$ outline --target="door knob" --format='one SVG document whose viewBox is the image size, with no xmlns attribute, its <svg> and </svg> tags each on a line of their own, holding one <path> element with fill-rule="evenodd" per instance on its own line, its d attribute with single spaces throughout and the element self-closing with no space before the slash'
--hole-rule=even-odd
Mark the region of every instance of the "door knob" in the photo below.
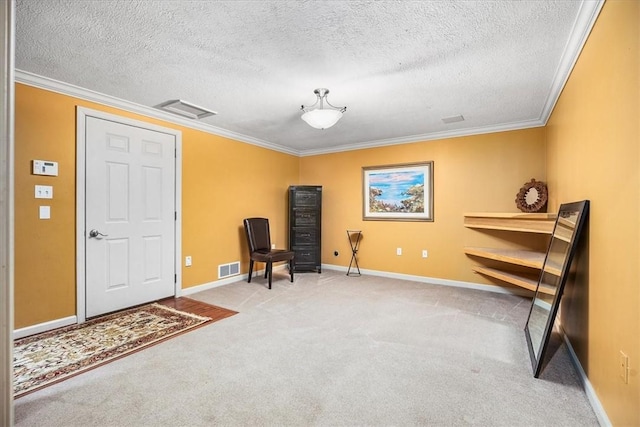
<svg viewBox="0 0 640 427">
<path fill-rule="evenodd" d="M 98 230 L 92 229 L 91 231 L 90 229 L 89 236 L 91 238 L 96 238 L 99 236 L 103 237 L 107 237 L 109 235 L 99 232 Z"/>
</svg>

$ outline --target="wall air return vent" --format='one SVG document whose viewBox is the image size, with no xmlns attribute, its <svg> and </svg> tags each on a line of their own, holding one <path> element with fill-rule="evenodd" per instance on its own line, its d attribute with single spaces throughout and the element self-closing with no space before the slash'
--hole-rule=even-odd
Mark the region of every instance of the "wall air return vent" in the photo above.
<svg viewBox="0 0 640 427">
<path fill-rule="evenodd" d="M 201 119 L 208 116 L 217 115 L 218 113 L 190 103 L 182 100 L 170 100 L 157 105 L 156 108 L 175 114 L 192 119 Z"/>
<path fill-rule="evenodd" d="M 219 265 L 219 275 L 218 273 L 219 279 L 220 279 L 232 276 L 237 275 L 240 273 L 240 262 L 234 262 L 232 263 Z"/>
</svg>

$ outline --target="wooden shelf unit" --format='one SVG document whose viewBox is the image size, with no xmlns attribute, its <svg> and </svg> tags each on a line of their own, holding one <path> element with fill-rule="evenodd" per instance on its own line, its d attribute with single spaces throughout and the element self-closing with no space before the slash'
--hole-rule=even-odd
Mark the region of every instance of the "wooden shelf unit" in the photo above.
<svg viewBox="0 0 640 427">
<path fill-rule="evenodd" d="M 541 252 L 525 250 L 519 250 L 492 248 L 467 247 L 464 250 L 466 254 L 502 262 L 537 269 L 541 269 L 544 261 L 545 254 Z"/>
<path fill-rule="evenodd" d="M 470 228 L 487 229 L 534 233 L 547 234 L 551 236 L 557 214 L 547 213 L 464 213 L 464 226 Z"/>
<path fill-rule="evenodd" d="M 500 266 L 499 268 L 482 265 L 474 266 L 472 270 L 478 273 L 531 291 L 535 291 L 540 273 L 545 259 L 545 252 L 532 250 L 478 247 L 465 247 L 464 252 L 468 255 L 487 260 L 497 261 Z M 556 214 L 546 213 L 465 213 L 464 218 L 464 227 L 483 230 L 497 230 L 551 236 L 556 218 Z M 524 267 L 529 272 L 517 271 L 512 266 Z M 555 274 L 559 272 L 547 265 L 546 271 Z M 541 292 L 552 294 L 555 290 L 542 288 Z"/>
<path fill-rule="evenodd" d="M 513 284 L 531 291 L 535 292 L 539 278 L 539 275 L 535 274 L 516 273 L 483 266 L 476 266 L 471 269 L 481 274 L 501 280 L 508 283 Z M 541 286 L 541 292 L 551 295 L 555 294 L 555 289 L 548 286 Z"/>
</svg>

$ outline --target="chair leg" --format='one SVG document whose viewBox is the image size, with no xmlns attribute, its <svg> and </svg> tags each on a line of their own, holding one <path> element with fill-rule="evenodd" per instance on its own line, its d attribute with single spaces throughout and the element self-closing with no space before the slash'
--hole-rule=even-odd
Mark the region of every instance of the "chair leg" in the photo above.
<svg viewBox="0 0 640 427">
<path fill-rule="evenodd" d="M 272 287 L 272 262 L 268 262 L 266 268 L 265 275 L 268 271 L 268 288 L 271 289 Z"/>
<path fill-rule="evenodd" d="M 254 262 L 253 260 L 250 260 L 249 270 L 248 279 L 248 283 L 252 282 L 251 281 L 252 275 L 253 270 Z"/>
<path fill-rule="evenodd" d="M 289 260 L 289 266 L 290 276 L 290 281 L 293 282 L 294 280 L 294 273 L 293 264 L 293 260 Z"/>
<path fill-rule="evenodd" d="M 266 279 L 268 276 L 268 270 L 269 265 L 268 261 L 265 265 L 265 271 L 264 278 Z"/>
</svg>

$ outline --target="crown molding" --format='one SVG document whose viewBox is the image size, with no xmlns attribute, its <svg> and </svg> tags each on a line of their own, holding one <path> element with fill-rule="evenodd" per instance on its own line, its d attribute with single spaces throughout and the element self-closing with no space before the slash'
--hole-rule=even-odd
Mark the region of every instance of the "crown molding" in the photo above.
<svg viewBox="0 0 640 427">
<path fill-rule="evenodd" d="M 545 126 L 553 110 L 568 79 L 577 61 L 600 12 L 604 4 L 605 0 L 585 0 L 581 2 L 579 11 L 573 26 L 562 56 L 558 66 L 546 101 L 540 115 L 540 120 Z"/>
<path fill-rule="evenodd" d="M 32 73 L 15 69 L 15 81 L 23 84 L 93 102 L 123 110 L 187 127 L 215 135 L 227 138 L 291 155 L 299 156 L 299 151 L 280 145 L 223 129 L 161 111 L 154 108 L 131 102 L 70 84 Z"/>
<path fill-rule="evenodd" d="M 339 146 L 326 149 L 314 149 L 301 151 L 299 155 L 301 157 L 347 151 L 403 144 L 429 141 L 452 138 L 517 130 L 539 127 L 546 124 L 540 120 L 531 120 L 480 127 L 429 133 L 396 138 L 385 139 Z"/>
<path fill-rule="evenodd" d="M 17 69 L 15 71 L 15 81 L 21 83 L 113 107 L 213 134 L 279 152 L 301 157 L 403 144 L 516 130 L 545 126 L 574 67 L 602 8 L 605 0 L 583 0 L 581 4 L 559 64 L 557 68 L 545 103 L 538 119 L 486 126 L 384 139 L 309 150 L 298 150 L 230 131 L 163 112 L 154 108 L 138 104 L 38 75 Z"/>
<path fill-rule="evenodd" d="M 605 0 L 583 0 L 581 4 L 559 64 L 557 68 L 545 103 L 538 119 L 473 128 L 462 129 L 387 139 L 371 141 L 353 144 L 349 144 L 323 149 L 302 150 L 299 154 L 301 157 L 385 146 L 402 144 L 491 133 L 524 129 L 545 126 L 575 65 L 593 27 L 604 4 Z"/>
</svg>

